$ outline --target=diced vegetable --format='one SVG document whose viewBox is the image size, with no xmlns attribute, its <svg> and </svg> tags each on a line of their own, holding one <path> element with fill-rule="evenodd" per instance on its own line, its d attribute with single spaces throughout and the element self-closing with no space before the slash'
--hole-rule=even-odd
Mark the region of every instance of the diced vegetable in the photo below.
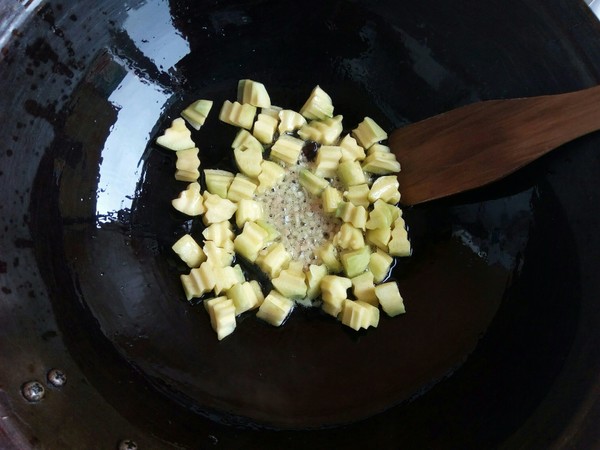
<svg viewBox="0 0 600 450">
<path fill-rule="evenodd" d="M 393 317 L 406 312 L 404 304 L 397 285 L 395 282 L 388 282 L 386 283 L 380 284 L 375 287 L 375 292 L 381 306 L 385 313 L 391 317 Z"/>
<path fill-rule="evenodd" d="M 340 141 L 339 145 L 341 149 L 341 162 L 350 161 L 362 161 L 365 157 L 365 151 L 349 133 Z"/>
<path fill-rule="evenodd" d="M 323 207 L 324 212 L 331 214 L 335 214 L 337 210 L 339 205 L 343 200 L 341 192 L 332 186 L 327 186 L 323 191 L 321 196 Z"/>
<path fill-rule="evenodd" d="M 305 125 L 302 126 L 298 132 L 298 135 L 305 140 L 310 140 L 325 145 L 332 145 L 337 142 L 343 130 L 342 119 L 343 121 L 343 116 L 339 115 L 334 117 L 321 120 L 314 120 Z"/>
<path fill-rule="evenodd" d="M 223 198 L 218 195 L 205 191 L 203 195 L 204 199 L 204 206 L 206 211 L 203 217 L 203 222 L 208 225 L 229 220 L 234 214 L 237 209 L 237 205 L 229 200 Z"/>
<path fill-rule="evenodd" d="M 324 119 L 328 117 L 332 117 L 334 109 L 331 97 L 322 89 L 318 86 L 316 86 L 311 93 L 306 102 L 300 110 L 300 114 L 307 119 Z"/>
<path fill-rule="evenodd" d="M 395 155 L 391 153 L 377 151 L 369 154 L 363 162 L 362 169 L 366 172 L 381 175 L 400 172 L 401 169 L 400 164 L 396 159 Z"/>
<path fill-rule="evenodd" d="M 361 248 L 365 246 L 365 242 L 364 237 L 362 230 L 356 228 L 349 223 L 343 223 L 340 229 L 333 239 L 333 244 L 343 249 L 352 249 L 352 250 Z"/>
<path fill-rule="evenodd" d="M 234 178 L 234 174 L 225 170 L 211 169 L 204 170 L 205 180 L 208 192 L 218 195 L 223 198 L 227 198 L 227 192 Z"/>
<path fill-rule="evenodd" d="M 241 173 L 251 178 L 256 178 L 260 175 L 262 168 L 261 164 L 263 160 L 262 151 L 254 147 L 250 148 L 239 147 L 234 149 L 234 156 L 236 164 Z"/>
<path fill-rule="evenodd" d="M 327 275 L 322 278 L 321 285 L 321 291 L 323 302 L 322 309 L 328 314 L 337 317 L 341 311 L 343 302 L 347 297 L 347 291 L 352 285 L 351 279 L 334 275 Z"/>
<path fill-rule="evenodd" d="M 338 166 L 343 153 L 339 146 L 322 145 L 319 149 L 317 154 L 316 161 L 315 174 L 327 178 L 332 178 L 336 176 Z"/>
<path fill-rule="evenodd" d="M 292 110 L 283 110 L 279 112 L 279 119 L 280 121 L 278 129 L 279 133 L 281 134 L 298 130 L 307 123 L 305 118 L 300 114 Z"/>
<path fill-rule="evenodd" d="M 358 161 L 346 161 L 339 164 L 337 172 L 338 176 L 340 180 L 346 188 L 350 186 L 358 185 L 366 183 L 365 173 L 364 175 L 363 169 Z"/>
<path fill-rule="evenodd" d="M 238 203 L 238 207 L 236 213 L 236 224 L 239 229 L 243 228 L 244 224 L 249 221 L 255 222 L 263 218 L 264 214 L 262 204 L 256 201 L 247 199 L 241 199 Z"/>
<path fill-rule="evenodd" d="M 199 267 L 191 269 L 190 273 L 186 275 L 184 274 L 180 276 L 182 285 L 187 299 L 198 298 L 214 289 L 215 285 L 215 277 L 212 265 L 207 261 L 202 263 Z"/>
<path fill-rule="evenodd" d="M 261 319 L 274 326 L 281 326 L 292 310 L 294 302 L 275 291 L 271 291 L 265 298 L 257 313 L 257 318 Z"/>
<path fill-rule="evenodd" d="M 355 250 L 350 250 L 342 252 L 341 256 L 341 260 L 346 276 L 352 278 L 364 272 L 367 268 L 369 264 L 371 252 L 369 246 L 365 246 Z"/>
<path fill-rule="evenodd" d="M 186 127 L 184 119 L 180 118 L 177 118 L 172 121 L 172 125 L 165 130 L 164 134 L 158 137 L 156 143 L 165 148 L 176 151 L 184 150 L 196 147 L 195 143 L 191 138 L 191 131 Z"/>
<path fill-rule="evenodd" d="M 259 113 L 253 128 L 253 134 L 261 143 L 265 144 L 269 144 L 273 142 L 273 139 L 278 126 L 278 119 L 272 116 L 263 113 Z"/>
<path fill-rule="evenodd" d="M 304 298 L 307 291 L 304 274 L 302 270 L 297 270 L 290 264 L 287 269 L 283 269 L 277 277 L 272 279 L 272 283 L 276 290 L 286 297 L 291 299 L 298 298 Z"/>
<path fill-rule="evenodd" d="M 238 81 L 238 101 L 243 104 L 246 103 L 256 107 L 265 108 L 271 107 L 271 103 L 270 98 L 264 84 L 248 79 Z"/>
<path fill-rule="evenodd" d="M 244 282 L 242 283 L 237 283 L 227 290 L 227 297 L 231 299 L 235 306 L 235 314 L 238 315 L 249 310 L 259 307 L 260 302 L 255 289 L 250 282 Z"/>
<path fill-rule="evenodd" d="M 251 148 L 259 151 L 262 153 L 264 149 L 260 141 L 253 136 L 250 132 L 244 129 L 240 129 L 231 145 L 232 149 L 243 147 L 241 148 L 247 149 Z"/>
<path fill-rule="evenodd" d="M 203 198 L 200 192 L 200 185 L 196 182 L 194 182 L 189 184 L 187 188 L 179 194 L 178 198 L 172 200 L 173 207 L 179 211 L 190 216 L 197 216 L 203 214 L 205 211 L 205 206 L 203 203 Z"/>
<path fill-rule="evenodd" d="M 366 183 L 362 184 L 354 185 L 348 187 L 348 190 L 344 192 L 344 196 L 346 200 L 350 202 L 356 206 L 362 206 L 366 208 L 369 206 L 370 202 L 368 197 L 370 192 L 369 187 Z"/>
<path fill-rule="evenodd" d="M 254 195 L 257 188 L 257 184 L 252 180 L 248 177 L 238 172 L 235 176 L 228 190 L 227 198 L 233 202 L 238 202 L 243 199 L 252 199 Z"/>
<path fill-rule="evenodd" d="M 257 265 L 271 278 L 277 277 L 283 269 L 287 268 L 288 265 L 292 258 L 290 253 L 287 251 L 282 243 L 276 243 L 271 245 L 263 252 L 257 256 L 256 261 Z"/>
<path fill-rule="evenodd" d="M 237 102 L 231 102 L 227 99 L 223 104 L 219 115 L 219 119 L 224 122 L 232 125 L 247 129 L 248 130 L 252 128 L 254 122 L 254 118 L 256 114 L 256 107 L 249 104 L 241 104 Z"/>
<path fill-rule="evenodd" d="M 256 193 L 258 194 L 262 193 L 278 184 L 284 178 L 285 174 L 285 169 L 277 163 L 266 160 L 261 161 L 261 172 L 258 177 L 258 181 L 259 183 L 256 189 Z"/>
<path fill-rule="evenodd" d="M 336 213 L 336 217 L 340 218 L 345 222 L 350 223 L 356 228 L 360 229 L 365 230 L 368 214 L 367 210 L 362 206 L 356 206 L 348 202 L 343 201 L 339 203 Z"/>
<path fill-rule="evenodd" d="M 354 297 L 357 299 L 370 304 L 377 307 L 379 303 L 375 293 L 374 275 L 371 271 L 367 271 L 351 279 Z"/>
<path fill-rule="evenodd" d="M 253 262 L 257 259 L 258 253 L 264 246 L 268 233 L 261 227 L 253 222 L 246 222 L 241 233 L 234 240 L 234 247 L 236 252 L 248 260 Z"/>
<path fill-rule="evenodd" d="M 304 141 L 289 135 L 284 134 L 279 137 L 271 149 L 270 157 L 275 160 L 291 165 L 296 164 L 304 145 Z"/>
<path fill-rule="evenodd" d="M 369 117 L 365 117 L 363 121 L 359 124 L 357 128 L 353 130 L 353 134 L 359 144 L 364 148 L 368 149 L 374 144 L 383 140 L 387 139 L 388 135 L 374 120 Z"/>
<path fill-rule="evenodd" d="M 211 325 L 213 329 L 217 334 L 219 340 L 223 339 L 232 333 L 236 329 L 235 307 L 232 301 L 223 296 L 208 300 L 207 299 L 204 303 L 206 309 L 209 314 Z"/>
<path fill-rule="evenodd" d="M 307 169 L 301 169 L 299 173 L 299 181 L 302 186 L 309 192 L 313 195 L 320 196 L 324 189 L 330 185 L 328 181 L 314 174 Z"/>
<path fill-rule="evenodd" d="M 175 179 L 179 181 L 194 182 L 198 180 L 200 173 L 199 171 L 200 159 L 198 158 L 199 148 L 190 148 L 192 149 L 181 150 L 176 152 L 177 159 L 176 166 Z"/>
<path fill-rule="evenodd" d="M 194 129 L 199 130 L 204 123 L 213 105 L 213 101 L 209 100 L 201 99 L 196 101 L 190 105 L 181 112 L 181 115 Z"/>
<path fill-rule="evenodd" d="M 385 252 L 378 249 L 377 251 L 371 254 L 369 264 L 369 270 L 373 273 L 375 282 L 378 283 L 382 282 L 388 275 L 393 262 L 393 258 Z"/>
<path fill-rule="evenodd" d="M 173 251 L 191 268 L 195 268 L 200 266 L 200 264 L 206 260 L 206 256 L 199 244 L 195 241 L 191 235 L 185 233 L 172 247 Z"/>
</svg>

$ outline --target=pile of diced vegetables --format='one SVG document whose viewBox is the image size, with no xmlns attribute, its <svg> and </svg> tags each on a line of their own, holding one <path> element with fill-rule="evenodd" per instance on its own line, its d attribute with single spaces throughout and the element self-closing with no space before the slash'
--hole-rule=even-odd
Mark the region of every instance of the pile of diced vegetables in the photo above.
<svg viewBox="0 0 600 450">
<path fill-rule="evenodd" d="M 276 326 L 282 325 L 296 304 L 316 306 L 355 330 L 378 327 L 380 307 L 389 317 L 404 313 L 405 307 L 396 282 L 387 280 L 395 257 L 410 256 L 411 248 L 401 210 L 397 205 L 400 199 L 396 174 L 401 166 L 384 142 L 388 134 L 368 116 L 350 133 L 343 136 L 342 115 L 333 115 L 334 108 L 331 97 L 317 85 L 299 112 L 274 106 L 264 85 L 251 80 L 240 80 L 236 102 L 224 101 L 219 116 L 219 120 L 239 128 L 231 146 L 238 173 L 217 169 L 205 169 L 201 187 L 199 150 L 185 122 L 198 131 L 203 126 L 213 104 L 210 100 L 199 100 L 188 106 L 156 142 L 161 146 L 177 152 L 175 179 L 189 183 L 171 205 L 187 216 L 201 216 L 204 227 L 201 242 L 189 234 L 183 236 L 171 247 L 191 270 L 180 277 L 187 300 L 201 298 L 210 317 L 210 321 L 220 340 L 235 331 L 237 316 L 250 310 L 257 309 L 256 317 Z M 292 257 L 293 251 L 281 241 L 281 224 L 270 223 L 267 213 L 273 206 L 263 201 L 265 192 L 275 193 L 288 179 L 293 168 L 304 195 L 320 203 L 320 212 L 339 222 L 337 233 L 314 249 L 314 260 L 310 263 Z M 272 289 L 266 296 L 257 280 L 249 280 L 236 260 L 236 255 L 257 266 L 271 279 Z M 303 151 L 309 143 L 317 151 L 313 158 L 307 158 Z"/>
</svg>

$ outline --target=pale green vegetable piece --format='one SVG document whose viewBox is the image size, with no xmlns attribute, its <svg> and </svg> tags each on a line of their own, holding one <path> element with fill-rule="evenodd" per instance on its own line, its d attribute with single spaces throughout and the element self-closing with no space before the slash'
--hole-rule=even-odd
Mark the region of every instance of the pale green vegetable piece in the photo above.
<svg viewBox="0 0 600 450">
<path fill-rule="evenodd" d="M 249 104 L 241 104 L 237 102 L 231 102 L 227 99 L 223 104 L 219 115 L 219 119 L 224 122 L 239 127 L 244 128 L 248 130 L 252 128 L 256 112 L 256 107 Z"/>
<path fill-rule="evenodd" d="M 190 216 L 197 216 L 202 214 L 206 211 L 202 196 L 200 193 L 200 186 L 196 181 L 188 185 L 186 189 L 179 194 L 178 198 L 172 200 L 173 207 L 179 211 Z"/>
<path fill-rule="evenodd" d="M 200 266 L 200 264 L 206 260 L 206 256 L 199 244 L 195 241 L 191 235 L 186 234 L 176 241 L 176 242 L 172 247 L 173 251 L 191 268 L 195 268 Z"/>
<path fill-rule="evenodd" d="M 357 128 L 353 130 L 353 134 L 357 141 L 362 147 L 367 149 L 377 142 L 387 139 L 388 135 L 374 120 L 369 117 L 365 117 L 363 121 L 359 124 Z"/>
<path fill-rule="evenodd" d="M 172 125 L 165 130 L 164 134 L 158 137 L 156 141 L 161 146 L 171 150 L 177 151 L 184 150 L 196 147 L 195 143 L 191 138 L 191 133 L 185 124 L 184 118 L 177 118 L 172 121 Z"/>
<path fill-rule="evenodd" d="M 256 316 L 260 319 L 274 326 L 281 326 L 285 320 L 289 315 L 293 308 L 294 302 L 279 293 L 275 291 L 271 291 L 265 298 L 263 302 L 260 306 Z"/>
<path fill-rule="evenodd" d="M 212 328 L 217 334 L 219 340 L 223 339 L 232 333 L 236 329 L 235 306 L 231 300 L 223 296 L 208 300 L 203 302 L 209 315 Z"/>
<path fill-rule="evenodd" d="M 333 116 L 334 106 L 333 106 L 331 97 L 321 88 L 317 85 L 313 90 L 305 103 L 300 110 L 300 114 L 307 119 L 323 119 Z"/>
<path fill-rule="evenodd" d="M 209 100 L 201 99 L 196 101 L 190 105 L 181 112 L 181 115 L 194 129 L 199 130 L 204 123 L 213 105 L 213 101 Z"/>
<path fill-rule="evenodd" d="M 248 79 L 243 79 L 238 81 L 238 101 L 243 104 L 249 104 L 256 107 L 265 108 L 271 107 L 271 103 L 270 98 L 265 86 L 262 83 Z"/>
<path fill-rule="evenodd" d="M 199 171 L 200 159 L 198 158 L 199 148 L 190 148 L 192 149 L 181 150 L 176 152 L 177 159 L 176 166 L 175 179 L 179 181 L 194 182 L 198 180 L 200 173 Z"/>
<path fill-rule="evenodd" d="M 406 312 L 405 306 L 403 300 L 399 291 L 397 283 L 393 282 L 388 282 L 375 286 L 375 292 L 377 297 L 382 308 L 386 314 L 392 317 Z"/>
</svg>

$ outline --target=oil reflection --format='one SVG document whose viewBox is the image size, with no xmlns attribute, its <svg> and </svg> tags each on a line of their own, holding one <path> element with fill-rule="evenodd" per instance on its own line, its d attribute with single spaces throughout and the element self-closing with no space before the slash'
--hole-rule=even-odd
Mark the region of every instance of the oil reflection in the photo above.
<svg viewBox="0 0 600 450">
<path fill-rule="evenodd" d="M 114 91 L 109 95 L 108 100 L 118 111 L 117 117 L 104 144 L 99 172 L 96 212 L 98 224 L 109 221 L 116 217 L 118 211 L 130 209 L 141 174 L 141 165 L 148 142 L 155 126 L 174 93 L 148 74 L 159 74 L 164 75 L 165 71 L 172 75 L 176 72 L 175 66 L 190 50 L 189 44 L 174 26 L 170 18 L 168 1 L 155 0 L 143 3 L 139 8 L 129 10 L 120 33 L 126 33 L 129 42 L 136 46 L 137 51 L 114 49 L 113 60 L 124 68 L 126 73 Z M 149 61 L 155 66 L 151 70 L 147 70 Z M 115 55 L 125 55 L 124 59 Z"/>
</svg>

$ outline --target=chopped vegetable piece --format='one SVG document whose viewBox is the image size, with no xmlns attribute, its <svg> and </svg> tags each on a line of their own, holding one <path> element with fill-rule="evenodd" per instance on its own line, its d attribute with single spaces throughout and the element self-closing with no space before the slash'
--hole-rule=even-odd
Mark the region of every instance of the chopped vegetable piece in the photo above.
<svg viewBox="0 0 600 450">
<path fill-rule="evenodd" d="M 320 196 L 324 189 L 330 185 L 328 181 L 314 174 L 307 169 L 301 169 L 299 173 L 299 181 L 302 186 L 309 192 L 313 195 Z"/>
<path fill-rule="evenodd" d="M 190 148 L 192 149 L 181 150 L 176 152 L 177 159 L 176 164 L 175 180 L 181 181 L 194 182 L 198 180 L 200 173 L 199 171 L 200 161 L 198 157 L 199 149 L 197 148 Z"/>
<path fill-rule="evenodd" d="M 203 218 L 203 222 L 208 225 L 229 220 L 234 214 L 237 209 L 237 205 L 231 201 L 223 198 L 218 195 L 205 191 L 203 195 L 205 211 Z"/>
<path fill-rule="evenodd" d="M 370 260 L 371 250 L 367 245 L 359 249 L 342 252 L 341 256 L 341 260 L 346 276 L 352 278 L 364 272 L 368 267 Z"/>
<path fill-rule="evenodd" d="M 191 235 L 185 233 L 172 247 L 173 251 L 191 268 L 195 268 L 200 266 L 200 264 L 206 260 L 206 256 L 199 244 L 195 241 Z"/>
<path fill-rule="evenodd" d="M 246 281 L 246 282 L 236 284 L 227 290 L 227 297 L 231 299 L 235 306 L 235 314 L 238 315 L 249 310 L 259 307 L 260 302 L 255 289 L 251 284 L 252 283 Z"/>
<path fill-rule="evenodd" d="M 227 198 L 227 192 L 234 178 L 234 174 L 225 170 L 211 169 L 204 170 L 205 180 L 208 192 L 218 195 L 223 198 Z"/>
<path fill-rule="evenodd" d="M 388 276 L 391 266 L 393 262 L 393 258 L 389 254 L 379 249 L 377 251 L 371 254 L 370 259 L 369 265 L 369 269 L 373 274 L 375 283 L 381 283 Z"/>
<path fill-rule="evenodd" d="M 227 197 L 230 200 L 234 202 L 238 202 L 243 199 L 252 199 L 257 188 L 257 184 L 252 180 L 248 177 L 239 173 L 235 175 L 235 176 L 228 190 Z"/>
<path fill-rule="evenodd" d="M 301 269 L 297 270 L 290 264 L 287 269 L 283 269 L 277 277 L 272 279 L 272 283 L 276 290 L 286 297 L 291 299 L 298 298 L 302 298 L 306 295 L 307 289 L 304 273 Z"/>
<path fill-rule="evenodd" d="M 361 146 L 368 149 L 374 144 L 380 141 L 387 139 L 388 135 L 374 120 L 366 116 L 363 121 L 359 124 L 357 128 L 353 130 L 353 135 Z"/>
<path fill-rule="evenodd" d="M 360 146 L 352 136 L 348 134 L 340 141 L 339 145 L 341 149 L 342 154 L 341 159 L 342 162 L 349 161 L 361 161 L 366 157 L 364 148 Z"/>
<path fill-rule="evenodd" d="M 303 141 L 297 138 L 285 134 L 280 136 L 271 149 L 270 157 L 278 161 L 291 165 L 296 164 L 304 145 Z"/>
<path fill-rule="evenodd" d="M 271 107 L 271 100 L 265 87 L 262 83 L 247 79 L 238 81 L 238 101 L 243 104 L 246 103 L 256 107 L 267 108 Z"/>
<path fill-rule="evenodd" d="M 262 169 L 261 164 L 263 160 L 262 151 L 254 147 L 250 148 L 239 147 L 234 149 L 234 156 L 236 164 L 241 173 L 251 178 L 257 178 L 260 174 Z"/>
<path fill-rule="evenodd" d="M 236 252 L 248 260 L 253 262 L 257 259 L 258 253 L 264 246 L 266 239 L 268 236 L 267 232 L 260 226 L 253 222 L 246 222 L 241 233 L 234 240 L 234 247 Z"/>
<path fill-rule="evenodd" d="M 373 152 L 368 155 L 363 162 L 362 169 L 366 172 L 381 175 L 400 172 L 401 169 L 400 164 L 393 153 L 389 153 L 377 151 L 378 152 Z"/>
<path fill-rule="evenodd" d="M 317 85 L 313 90 L 306 102 L 300 110 L 300 114 L 307 119 L 324 119 L 328 117 L 332 117 L 334 109 L 331 97 L 322 89 Z"/>
<path fill-rule="evenodd" d="M 351 279 L 334 275 L 325 275 L 321 281 L 321 293 L 323 301 L 322 309 L 328 314 L 337 317 L 341 311 L 343 302 L 347 297 L 347 291 L 352 285 Z"/>
<path fill-rule="evenodd" d="M 374 275 L 371 271 L 367 271 L 351 279 L 352 283 L 354 297 L 357 299 L 370 304 L 377 307 L 379 303 L 375 293 Z"/>
<path fill-rule="evenodd" d="M 381 306 L 388 316 L 393 317 L 400 314 L 404 314 L 406 312 L 404 304 L 397 285 L 395 282 L 388 282 L 375 286 L 375 292 Z"/>
<path fill-rule="evenodd" d="M 172 121 L 172 125 L 165 130 L 164 134 L 158 137 L 156 143 L 165 148 L 176 151 L 184 150 L 196 147 L 196 146 L 192 139 L 190 130 L 186 127 L 184 119 L 180 118 L 177 118 Z"/>
<path fill-rule="evenodd" d="M 282 243 L 276 243 L 266 248 L 261 254 L 257 256 L 256 261 L 257 265 L 271 278 L 277 277 L 283 269 L 287 268 L 289 263 L 292 259 L 291 254 L 287 251 Z"/>
<path fill-rule="evenodd" d="M 204 123 L 213 105 L 213 101 L 209 100 L 201 99 L 196 101 L 190 105 L 181 112 L 181 115 L 194 129 L 199 130 Z"/>
<path fill-rule="evenodd" d="M 297 134 L 303 139 L 316 142 L 325 145 L 332 145 L 337 142 L 343 130 L 342 119 L 343 121 L 343 116 L 339 115 L 334 117 L 321 120 L 314 120 L 301 127 Z"/>
<path fill-rule="evenodd" d="M 331 214 L 335 214 L 337 210 L 339 205 L 343 200 L 341 192 L 332 186 L 327 186 L 323 191 L 321 197 L 323 205 L 323 209 L 325 213 Z"/>
<path fill-rule="evenodd" d="M 197 298 L 214 289 L 215 285 L 215 276 L 213 266 L 207 261 L 201 264 L 198 268 L 193 268 L 188 275 L 184 274 L 180 276 L 182 284 L 187 300 L 191 300 L 193 298 Z"/>
<path fill-rule="evenodd" d="M 278 116 L 280 121 L 278 129 L 279 133 L 282 134 L 288 132 L 292 132 L 297 130 L 307 123 L 305 118 L 300 114 L 292 110 L 281 110 Z"/>
<path fill-rule="evenodd" d="M 235 307 L 232 301 L 223 296 L 208 300 L 207 299 L 204 303 L 206 309 L 209 314 L 211 325 L 213 329 L 217 334 L 219 340 L 223 339 L 232 333 L 236 329 Z"/>
<path fill-rule="evenodd" d="M 347 189 L 350 186 L 358 185 L 366 183 L 365 173 L 364 175 L 363 169 L 358 161 L 346 161 L 339 164 L 337 172 L 338 176 L 340 180 Z"/>
<path fill-rule="evenodd" d="M 264 144 L 268 144 L 272 143 L 278 124 L 278 119 L 272 116 L 266 114 L 260 113 L 258 116 L 253 128 L 253 134 L 260 142 Z"/>
<path fill-rule="evenodd" d="M 203 203 L 203 199 L 200 193 L 200 185 L 196 182 L 194 182 L 189 184 L 187 188 L 179 194 L 178 198 L 172 200 L 173 207 L 179 211 L 190 216 L 197 216 L 203 214 L 205 211 L 205 207 Z"/>
<path fill-rule="evenodd" d="M 256 190 L 257 195 L 258 194 L 262 193 L 278 184 L 284 178 L 285 174 L 285 169 L 277 163 L 266 160 L 261 161 L 261 172 L 258 177 L 259 184 Z"/>
<path fill-rule="evenodd" d="M 253 125 L 256 112 L 256 107 L 249 104 L 241 104 L 237 102 L 231 102 L 227 99 L 223 104 L 219 115 L 219 119 L 224 122 L 232 125 L 247 129 L 251 129 Z"/>
<path fill-rule="evenodd" d="M 316 161 L 315 174 L 322 177 L 328 178 L 332 178 L 336 176 L 340 160 L 342 156 L 342 152 L 341 147 L 335 146 L 323 145 L 318 150 Z"/>
<path fill-rule="evenodd" d="M 362 206 L 366 208 L 371 204 L 368 197 L 370 192 L 369 187 L 366 183 L 363 184 L 354 185 L 348 187 L 348 190 L 344 192 L 344 196 L 346 200 L 350 202 L 356 206 Z"/>
<path fill-rule="evenodd" d="M 263 302 L 260 306 L 256 316 L 261 319 L 274 326 L 281 326 L 292 310 L 294 302 L 275 291 L 271 291 L 265 298 Z"/>
<path fill-rule="evenodd" d="M 239 229 L 243 228 L 244 224 L 249 221 L 255 222 L 263 218 L 264 214 L 262 204 L 256 201 L 247 199 L 241 199 L 238 203 L 238 207 L 236 213 L 236 224 Z"/>
</svg>

